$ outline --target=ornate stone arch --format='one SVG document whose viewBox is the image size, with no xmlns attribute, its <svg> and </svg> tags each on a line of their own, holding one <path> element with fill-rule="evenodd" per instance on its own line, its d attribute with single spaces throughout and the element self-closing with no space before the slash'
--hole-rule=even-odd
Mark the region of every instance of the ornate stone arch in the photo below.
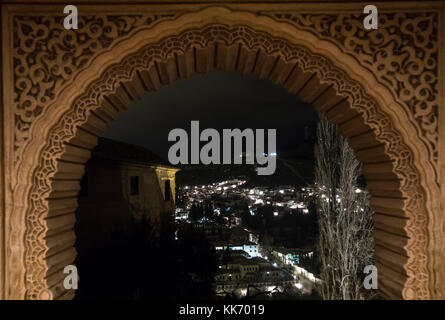
<svg viewBox="0 0 445 320">
<path fill-rule="evenodd" d="M 411 114 L 393 93 L 392 89 L 381 81 L 381 76 L 362 66 L 358 60 L 345 53 L 342 47 L 294 24 L 281 22 L 266 16 L 216 7 L 211 7 L 195 12 L 187 13 L 177 16 L 167 15 L 164 20 L 154 24 L 140 23 L 121 34 L 116 33 L 114 39 L 73 67 L 66 78 L 54 82 L 41 111 L 30 127 L 26 145 L 16 159 L 17 172 L 14 198 L 17 202 L 12 208 L 9 246 L 18 250 L 11 250 L 7 268 L 11 272 L 9 285 L 15 297 L 37 299 L 71 297 L 56 284 L 61 279 L 57 272 L 61 265 L 71 263 L 76 253 L 68 247 L 59 252 L 56 244 L 48 243 L 48 219 L 55 212 L 68 212 L 76 204 L 71 202 L 55 203 L 50 196 L 56 192 L 72 196 L 70 187 L 57 187 L 58 181 L 53 178 L 61 172 L 71 172 L 80 179 L 82 173 L 75 165 L 87 160 L 67 160 L 68 148 L 83 146 L 85 150 L 95 145 L 89 137 L 99 134 L 109 115 L 125 108 L 127 99 L 137 98 L 142 89 L 153 89 L 169 80 L 163 80 L 176 72 L 177 76 L 189 75 L 188 67 L 204 72 L 216 66 L 224 70 L 247 70 L 252 59 L 253 63 L 248 72 L 255 72 L 255 65 L 259 65 L 258 74 L 286 87 L 292 92 L 305 95 L 319 110 L 326 111 L 331 120 L 343 124 L 343 134 L 356 142 L 362 160 L 374 153 L 373 160 L 363 165 L 365 173 L 386 177 L 375 187 L 394 192 L 389 198 L 374 191 L 373 208 L 387 216 L 381 223 L 391 229 L 397 229 L 400 234 L 390 232 L 375 238 L 382 249 L 377 257 L 384 270 L 381 282 L 383 296 L 398 298 L 427 298 L 441 294 L 436 283 L 437 262 L 431 252 L 431 223 L 438 220 L 438 209 L 433 200 L 438 194 L 434 161 L 430 161 L 431 153 L 419 137 L 421 130 Z M 159 81 L 144 82 L 143 75 L 156 70 Z M 390 221 L 404 219 L 405 225 L 397 227 Z M 306 85 L 313 84 L 313 95 L 303 89 Z M 102 17 L 104 24 L 113 24 L 113 18 Z M 334 99 L 335 104 L 328 106 L 325 100 Z M 288 73 L 276 71 L 279 65 Z M 81 138 L 79 131 L 81 127 L 85 129 Z M 16 72 L 23 73 L 18 65 Z M 62 68 L 62 63 L 52 68 Z M 434 244 L 434 251 L 440 246 Z"/>
</svg>

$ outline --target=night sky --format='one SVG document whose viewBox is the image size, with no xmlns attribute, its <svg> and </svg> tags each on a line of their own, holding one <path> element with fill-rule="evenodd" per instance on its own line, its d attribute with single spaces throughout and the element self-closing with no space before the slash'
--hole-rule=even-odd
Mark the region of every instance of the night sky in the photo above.
<svg viewBox="0 0 445 320">
<path fill-rule="evenodd" d="M 183 128 L 190 134 L 190 120 L 200 120 L 200 131 L 206 128 L 214 128 L 219 130 L 225 128 L 277 129 L 277 151 L 288 149 L 293 147 L 304 138 L 305 126 L 309 126 L 313 132 L 317 116 L 315 110 L 309 105 L 303 103 L 294 95 L 288 93 L 281 87 L 251 75 L 244 75 L 237 73 L 213 72 L 205 75 L 197 74 L 185 80 L 179 80 L 154 92 L 146 93 L 142 99 L 133 103 L 129 110 L 122 113 L 117 120 L 109 124 L 104 136 L 112 139 L 143 146 L 167 160 L 168 150 L 173 143 L 168 141 L 168 132 L 175 128 Z"/>
</svg>

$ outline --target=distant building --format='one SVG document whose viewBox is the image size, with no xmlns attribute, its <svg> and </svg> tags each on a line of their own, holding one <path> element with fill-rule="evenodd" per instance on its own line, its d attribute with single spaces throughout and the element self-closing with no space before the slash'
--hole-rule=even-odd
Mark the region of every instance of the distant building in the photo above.
<svg viewBox="0 0 445 320">
<path fill-rule="evenodd" d="M 230 252 L 230 256 L 233 257 L 244 256 L 242 257 L 248 258 L 250 257 L 248 253 L 246 251 L 242 250 L 231 250 Z"/>
<path fill-rule="evenodd" d="M 215 248 L 215 250 L 242 250 L 248 253 L 250 257 L 256 257 L 260 256 L 259 249 L 259 245 L 251 242 L 237 243 L 229 241 L 223 240 L 214 240 L 216 241 L 212 241 L 212 243 Z"/>
<path fill-rule="evenodd" d="M 237 255 L 225 264 L 220 266 L 219 270 L 215 278 L 215 291 L 218 295 L 233 292 L 238 296 L 245 296 L 249 294 L 254 294 L 260 292 L 270 292 L 274 290 L 282 291 L 287 287 L 291 287 L 296 285 L 296 281 L 293 277 L 277 268 L 273 267 L 269 262 L 261 258 L 253 258 L 249 259 L 241 255 Z"/>
<path fill-rule="evenodd" d="M 272 249 L 272 255 L 279 261 L 284 264 L 297 265 L 299 265 L 301 260 L 304 259 L 312 259 L 313 255 L 313 249 L 309 248 L 303 249 L 299 249 L 295 248 L 293 249 L 281 247 L 277 248 Z"/>
<path fill-rule="evenodd" d="M 223 226 L 214 223 L 203 217 L 201 220 L 194 222 L 191 223 L 192 228 L 195 230 L 199 231 L 204 234 L 206 238 L 210 240 L 213 239 L 218 239 L 220 238 L 223 231 Z"/>
<path fill-rule="evenodd" d="M 92 156 L 86 165 L 86 170 L 81 182 L 81 187 L 78 198 L 79 206 L 76 216 L 77 221 L 76 230 L 79 240 L 86 239 L 90 241 L 104 241 L 113 234 L 123 231 L 130 226 L 131 221 L 138 221 L 144 217 L 150 219 L 154 234 L 159 234 L 160 230 L 170 224 L 174 216 L 175 204 L 175 174 L 179 169 L 173 167 L 145 148 L 100 137 L 97 147 L 92 152 Z"/>
<path fill-rule="evenodd" d="M 230 224 L 233 226 L 238 226 L 242 225 L 242 218 L 237 216 L 231 216 L 230 220 Z"/>
<path fill-rule="evenodd" d="M 229 229 L 228 228 L 229 234 L 228 232 L 230 241 L 235 242 L 241 243 L 246 242 L 250 242 L 249 235 L 250 235 L 248 231 L 247 231 L 243 228 L 239 226 L 235 227 L 233 227 Z"/>
<path fill-rule="evenodd" d="M 178 221 L 183 220 L 187 220 L 189 217 L 189 213 L 186 209 L 177 207 L 175 211 L 175 219 Z"/>
<path fill-rule="evenodd" d="M 304 259 L 305 261 L 314 259 L 314 253 L 313 249 L 309 248 L 302 249 L 296 248 L 292 249 L 288 248 L 281 247 L 277 248 L 274 248 L 271 253 L 273 257 L 280 267 L 287 267 L 291 269 L 295 275 L 302 275 L 308 279 L 314 282 L 318 282 L 321 280 L 316 278 L 315 274 L 310 270 L 305 270 L 306 266 L 302 263 Z"/>
<path fill-rule="evenodd" d="M 259 234 L 253 232 L 249 232 L 249 241 L 256 244 L 259 244 Z"/>
</svg>

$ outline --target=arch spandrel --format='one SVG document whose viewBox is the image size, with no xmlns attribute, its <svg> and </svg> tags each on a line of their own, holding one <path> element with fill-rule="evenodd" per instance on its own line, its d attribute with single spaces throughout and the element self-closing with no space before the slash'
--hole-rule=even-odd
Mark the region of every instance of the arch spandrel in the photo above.
<svg viewBox="0 0 445 320">
<path fill-rule="evenodd" d="M 18 204 L 11 211 L 17 234 L 8 244 L 19 248 L 9 254 L 8 266 L 16 282 L 10 284 L 16 297 L 41 298 L 53 298 L 55 293 L 47 289 L 47 275 L 49 268 L 44 256 L 47 249 L 44 238 L 48 227 L 45 218 L 51 208 L 45 198 L 52 192 L 51 177 L 57 173 L 57 161 L 65 151 L 64 143 L 76 136 L 77 126 L 87 122 L 89 111 L 100 106 L 104 95 L 116 93 L 121 82 L 131 81 L 136 70 L 147 70 L 154 61 L 165 62 L 170 57 L 183 54 L 193 47 L 203 49 L 215 43 L 261 49 L 268 56 L 278 57 L 286 63 L 297 63 L 303 71 L 316 73 L 322 83 L 334 87 L 338 95 L 345 97 L 355 110 L 361 114 L 366 124 L 375 131 L 377 140 L 384 145 L 385 152 L 392 160 L 393 170 L 401 182 L 400 190 L 406 199 L 401 209 L 408 220 L 405 230 L 409 241 L 404 249 L 409 259 L 404 265 L 408 277 L 398 294 L 406 298 L 431 298 L 431 286 L 437 277 L 434 264 L 428 244 L 431 221 L 438 219 L 432 199 L 438 190 L 436 182 L 436 164 L 425 141 L 424 132 L 416 117 L 394 93 L 394 89 L 383 83 L 380 75 L 351 55 L 345 47 L 334 41 L 321 40 L 321 36 L 290 23 L 280 22 L 267 16 L 257 16 L 247 12 L 232 11 L 225 8 L 211 7 L 195 13 L 157 15 L 151 21 L 144 14 L 125 18 L 125 29 L 120 23 L 91 43 L 100 44 L 97 50 L 70 61 L 64 75 L 55 59 L 52 68 L 45 66 L 40 72 L 26 74 L 15 64 L 15 85 L 35 83 L 44 75 L 46 90 L 44 95 L 40 84 L 15 90 L 16 129 L 14 148 L 15 179 L 20 182 L 12 193 Z M 89 22 L 103 21 L 98 30 L 117 21 L 116 16 L 88 16 Z M 26 17 L 32 29 L 48 22 L 44 17 Z M 65 43 L 67 35 L 55 34 L 48 43 L 60 46 Z M 18 61 L 32 67 L 32 53 Z M 20 42 L 15 42 L 15 55 L 20 55 Z M 22 254 L 26 257 L 23 266 L 20 258 Z M 24 113 L 27 108 L 32 109 L 32 114 Z M 68 46 L 68 52 L 77 52 Z M 19 240 L 23 236 L 25 244 Z M 29 99 L 36 103 L 28 104 Z M 15 23 L 20 24 L 20 17 Z"/>
</svg>

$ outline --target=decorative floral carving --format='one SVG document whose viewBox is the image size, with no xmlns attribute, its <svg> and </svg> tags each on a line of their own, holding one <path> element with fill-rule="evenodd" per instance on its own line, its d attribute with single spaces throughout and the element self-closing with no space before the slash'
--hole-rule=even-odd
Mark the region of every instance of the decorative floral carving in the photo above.
<svg viewBox="0 0 445 320">
<path fill-rule="evenodd" d="M 426 13 L 379 13 L 379 29 L 374 31 L 364 31 L 362 24 L 363 17 L 357 14 L 303 14 L 288 12 L 284 13 L 266 11 L 259 13 L 270 16 L 279 21 L 290 22 L 298 28 L 315 34 L 322 39 L 336 43 L 345 52 L 356 58 L 363 66 L 369 69 L 377 76 L 379 81 L 390 89 L 401 104 L 405 106 L 409 116 L 416 120 L 422 133 L 420 137 L 424 142 L 436 164 L 438 155 L 438 52 L 438 16 L 436 12 Z M 79 30 L 64 30 L 63 25 L 63 16 L 14 16 L 14 76 L 15 90 L 14 94 L 15 112 L 15 163 L 20 162 L 22 151 L 27 142 L 30 128 L 34 120 L 53 99 L 60 88 L 69 81 L 74 73 L 86 66 L 94 54 L 107 47 L 116 39 L 126 35 L 139 26 L 150 25 L 169 18 L 175 18 L 175 13 L 153 15 L 79 16 Z"/>
<path fill-rule="evenodd" d="M 366 123 L 375 130 L 378 140 L 385 144 L 388 154 L 394 163 L 395 170 L 401 181 L 401 190 L 407 197 L 406 211 L 409 216 L 407 231 L 409 238 L 407 248 L 409 259 L 406 269 L 409 277 L 407 286 L 414 294 L 411 298 L 429 298 L 428 283 L 428 274 L 426 266 L 426 210 L 424 206 L 424 195 L 419 182 L 419 174 L 413 164 L 412 154 L 392 125 L 387 115 L 381 112 L 375 101 L 369 96 L 358 82 L 353 80 L 343 71 L 334 66 L 333 62 L 324 57 L 316 54 L 306 48 L 292 44 L 282 39 L 275 38 L 266 33 L 256 31 L 247 26 L 242 25 L 230 27 L 222 25 L 210 25 L 199 29 L 192 29 L 175 36 L 170 36 L 143 48 L 137 52 L 122 59 L 120 63 L 109 66 L 98 78 L 89 85 L 88 90 L 79 94 L 69 111 L 65 113 L 61 121 L 51 129 L 46 145 L 41 154 L 38 168 L 35 172 L 30 196 L 31 206 L 27 215 L 26 244 L 25 253 L 27 298 L 37 299 L 46 290 L 45 275 L 48 270 L 45 261 L 46 249 L 44 235 L 46 228 L 45 218 L 48 213 L 48 204 L 45 198 L 51 190 L 51 177 L 56 173 L 57 159 L 64 153 L 64 142 L 74 137 L 78 126 L 86 122 L 89 111 L 99 107 L 104 96 L 114 93 L 123 81 L 131 80 L 137 70 L 148 69 L 156 61 L 160 62 L 175 54 L 179 55 L 192 47 L 203 48 L 217 41 L 229 44 L 237 44 L 253 49 L 260 49 L 270 55 L 278 56 L 288 62 L 296 62 L 304 71 L 317 73 L 322 82 L 333 85 L 339 94 L 345 96 L 363 117 Z"/>
<path fill-rule="evenodd" d="M 379 13 L 379 26 L 378 30 L 366 31 L 363 27 L 363 16 L 356 14 L 308 14 L 273 12 L 261 12 L 280 21 L 290 22 L 298 28 L 313 33 L 322 39 L 334 42 L 345 52 L 357 59 L 361 64 L 375 74 L 380 82 L 390 89 L 399 102 L 406 107 L 410 116 L 416 120 L 423 134 L 421 138 L 425 143 L 433 159 L 437 164 L 438 154 L 438 17 L 437 12 L 411 13 Z"/>
<path fill-rule="evenodd" d="M 14 32 L 13 46 L 14 52 L 13 58 L 15 90 L 14 94 L 15 112 L 15 137 L 14 146 L 16 164 L 21 158 L 21 152 L 28 138 L 30 128 L 34 120 L 53 99 L 62 86 L 70 80 L 74 74 L 87 65 L 89 60 L 98 52 L 110 46 L 114 40 L 126 35 L 139 26 L 144 25 L 149 25 L 175 16 L 172 14 L 164 14 L 160 15 L 127 15 L 105 16 L 78 16 L 78 30 L 66 30 L 63 26 L 63 16 L 14 16 L 13 22 Z"/>
</svg>

